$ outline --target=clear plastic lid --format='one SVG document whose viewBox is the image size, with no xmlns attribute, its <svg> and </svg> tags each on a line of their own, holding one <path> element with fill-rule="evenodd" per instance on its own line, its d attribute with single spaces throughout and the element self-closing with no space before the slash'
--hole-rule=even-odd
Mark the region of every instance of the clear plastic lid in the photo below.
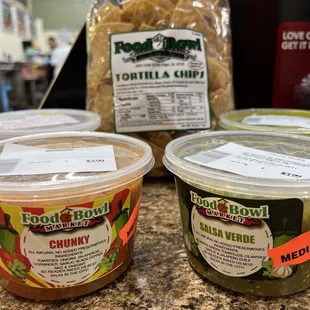
<svg viewBox="0 0 310 310">
<path fill-rule="evenodd" d="M 245 110 L 239 110 L 222 114 L 218 124 L 220 128 L 227 130 L 242 130 L 265 131 L 272 131 L 304 135 L 310 135 L 310 111 L 289 109 L 247 109 Z"/>
<path fill-rule="evenodd" d="M 45 110 L 30 110 L 1 113 L 0 116 L 0 139 L 5 139 L 28 135 L 43 133 L 56 132 L 79 131 L 94 131 L 98 129 L 100 125 L 100 116 L 95 113 L 81 110 L 59 109 L 47 109 Z"/>
<path fill-rule="evenodd" d="M 185 158 L 195 155 L 211 151 L 227 144 L 231 143 L 263 151 L 271 152 L 276 154 L 296 157 L 310 161 L 310 138 L 301 136 L 268 132 L 226 131 L 217 131 L 219 132 L 194 134 L 177 139 L 169 143 L 166 149 L 164 159 L 164 163 L 167 168 L 176 175 L 187 182 L 211 189 L 215 189 L 221 191 L 268 197 L 309 197 L 310 193 L 310 179 L 292 180 L 279 178 L 249 177 L 226 171 L 219 169 L 210 168 L 205 165 L 192 162 Z M 248 169 L 251 169 L 250 164 Z"/>
<path fill-rule="evenodd" d="M 154 164 L 154 160 L 151 149 L 149 145 L 137 139 L 126 136 L 114 134 L 85 132 L 81 133 L 77 132 L 70 132 L 66 133 L 59 133 L 41 134 L 16 138 L 5 140 L 0 142 L 0 161 L 3 157 L 3 145 L 14 144 L 45 149 L 70 149 L 94 147 L 110 145 L 113 146 L 117 170 L 109 172 L 97 172 L 55 173 L 32 175 L 0 175 L 0 191 L 1 199 L 9 200 L 12 199 L 27 200 L 36 197 L 44 198 L 49 196 L 52 200 L 58 196 L 64 197 L 72 194 L 77 195 L 82 195 L 87 192 L 93 192 L 97 190 L 104 191 L 108 191 L 143 177 L 146 173 L 150 171 Z"/>
</svg>

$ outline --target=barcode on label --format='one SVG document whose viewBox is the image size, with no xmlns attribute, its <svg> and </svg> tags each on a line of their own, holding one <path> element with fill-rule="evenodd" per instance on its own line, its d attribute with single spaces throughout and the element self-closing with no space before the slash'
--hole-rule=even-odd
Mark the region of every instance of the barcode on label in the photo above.
<svg viewBox="0 0 310 310">
<path fill-rule="evenodd" d="M 9 173 L 13 172 L 19 162 L 19 159 L 14 159 L 10 160 L 0 160 L 0 173 L 3 174 Z"/>
<path fill-rule="evenodd" d="M 208 152 L 200 154 L 200 155 L 204 157 L 204 163 L 208 164 L 209 163 L 216 161 L 231 155 L 231 154 L 215 150 Z"/>
</svg>

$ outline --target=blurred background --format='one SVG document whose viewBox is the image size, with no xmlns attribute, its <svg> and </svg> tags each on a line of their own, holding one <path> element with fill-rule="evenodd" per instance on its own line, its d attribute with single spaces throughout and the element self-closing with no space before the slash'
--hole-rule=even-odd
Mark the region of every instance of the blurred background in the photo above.
<svg viewBox="0 0 310 310">
<path fill-rule="evenodd" d="M 19 110 L 33 108 L 37 108 L 44 97 L 53 80 L 59 72 L 85 22 L 85 20 L 88 10 L 90 1 L 81 0 L 0 0 L 0 79 L 1 101 L 0 111 Z"/>
</svg>

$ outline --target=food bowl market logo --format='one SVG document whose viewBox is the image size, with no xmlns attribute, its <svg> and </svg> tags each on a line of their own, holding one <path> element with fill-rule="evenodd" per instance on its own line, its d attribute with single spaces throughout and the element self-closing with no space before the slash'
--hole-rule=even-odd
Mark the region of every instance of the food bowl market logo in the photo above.
<svg viewBox="0 0 310 310">
<path fill-rule="evenodd" d="M 217 218 L 223 221 L 235 222 L 242 225 L 249 226 L 260 226 L 262 222 L 260 221 L 263 219 L 269 219 L 269 206 L 265 205 L 260 206 L 255 208 L 246 207 L 236 202 L 220 198 L 214 197 L 202 198 L 197 193 L 190 191 L 191 200 L 194 204 L 199 214 L 206 217 L 212 217 Z"/>
<path fill-rule="evenodd" d="M 123 59 L 125 63 L 132 62 L 134 63 L 149 60 L 159 63 L 167 61 L 171 59 L 177 59 L 183 61 L 196 60 L 196 56 L 192 55 L 192 51 L 202 51 L 202 43 L 200 39 L 192 40 L 177 40 L 172 37 L 166 37 L 158 33 L 155 37 L 146 39 L 144 42 L 126 43 L 128 42 L 115 42 L 115 54 L 119 54 L 123 53 L 130 54 L 130 57 Z"/>
<path fill-rule="evenodd" d="M 79 228 L 90 228 L 95 226 L 104 222 L 105 218 L 103 217 L 110 212 L 109 202 L 106 202 L 98 207 L 94 208 L 73 208 L 75 209 L 66 208 L 59 212 L 51 213 L 40 215 L 33 214 L 29 212 L 21 212 L 21 223 L 26 226 L 29 226 L 31 231 L 35 233 L 49 233 L 60 230 L 68 232 Z"/>
</svg>

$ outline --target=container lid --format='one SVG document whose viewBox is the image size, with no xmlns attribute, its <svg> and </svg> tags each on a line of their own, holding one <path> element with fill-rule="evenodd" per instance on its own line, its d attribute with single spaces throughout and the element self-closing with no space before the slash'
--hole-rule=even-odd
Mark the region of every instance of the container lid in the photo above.
<svg viewBox="0 0 310 310">
<path fill-rule="evenodd" d="M 35 134 L 40 133 L 75 131 L 94 131 L 100 127 L 100 116 L 95 113 L 81 110 L 59 109 L 48 109 L 44 110 L 30 110 L 0 113 L 0 138 L 3 139 Z"/>
<path fill-rule="evenodd" d="M 5 140 L 0 142 L 0 171 L 4 166 L 7 172 L 12 172 L 16 167 L 16 163 L 20 164 L 20 160 L 27 158 L 33 159 L 33 163 L 37 165 L 45 155 L 34 153 L 40 151 L 49 152 L 54 154 L 58 151 L 76 151 L 81 152 L 81 148 L 84 148 L 89 156 L 94 152 L 87 149 L 90 148 L 108 146 L 113 146 L 114 155 L 116 164 L 116 170 L 103 172 L 75 172 L 35 174 L 31 175 L 27 174 L 17 175 L 0 175 L 0 191 L 1 199 L 10 200 L 8 199 L 30 200 L 34 197 L 40 197 L 41 200 L 46 196 L 54 199 L 58 196 L 63 197 L 73 192 L 80 195 L 87 192 L 111 190 L 116 187 L 126 184 L 140 178 L 152 169 L 154 164 L 154 160 L 150 146 L 144 142 L 134 138 L 122 135 L 90 132 L 69 132 L 67 133 L 57 133 L 41 134 L 16 138 Z M 4 152 L 9 145 L 12 150 L 12 146 L 16 149 L 15 153 Z M 106 154 L 104 152 L 99 154 L 100 159 L 105 158 Z M 24 152 L 17 152 L 20 147 L 25 148 Z M 34 166 L 33 170 L 40 169 L 41 166 Z M 90 158 L 87 157 L 81 157 L 86 161 Z M 73 159 L 78 158 L 74 155 Z"/>
<path fill-rule="evenodd" d="M 248 109 L 246 110 L 239 110 L 222 114 L 219 121 L 219 126 L 224 129 L 229 130 L 242 130 L 265 131 L 273 131 L 305 135 L 310 135 L 310 111 L 303 110 L 283 109 Z"/>
<path fill-rule="evenodd" d="M 186 181 L 203 187 L 261 196 L 280 197 L 304 197 L 310 195 L 310 138 L 301 136 L 268 132 L 226 131 L 217 131 L 219 132 L 194 134 L 171 141 L 166 148 L 164 159 L 165 166 L 177 176 Z"/>
</svg>

